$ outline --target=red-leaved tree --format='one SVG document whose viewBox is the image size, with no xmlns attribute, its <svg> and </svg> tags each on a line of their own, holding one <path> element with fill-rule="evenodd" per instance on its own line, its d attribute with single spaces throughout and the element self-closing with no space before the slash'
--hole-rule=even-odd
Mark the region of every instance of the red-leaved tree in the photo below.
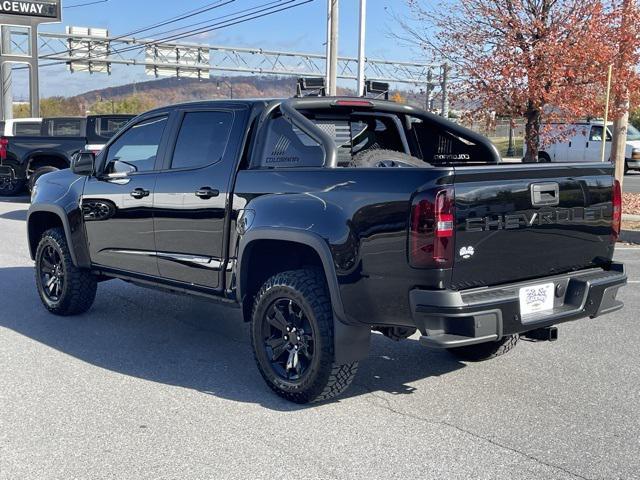
<svg viewBox="0 0 640 480">
<path fill-rule="evenodd" d="M 407 0 L 413 18 L 398 18 L 402 28 L 401 37 L 417 46 L 434 59 L 442 59 L 452 66 L 456 76 L 452 86 L 455 99 L 472 110 L 495 111 L 498 115 L 526 118 L 525 141 L 527 149 L 525 161 L 537 161 L 544 124 L 573 121 L 582 117 L 602 114 L 604 105 L 604 87 L 608 66 L 617 54 L 615 38 L 610 34 L 615 18 L 615 5 L 595 0 Z"/>
</svg>

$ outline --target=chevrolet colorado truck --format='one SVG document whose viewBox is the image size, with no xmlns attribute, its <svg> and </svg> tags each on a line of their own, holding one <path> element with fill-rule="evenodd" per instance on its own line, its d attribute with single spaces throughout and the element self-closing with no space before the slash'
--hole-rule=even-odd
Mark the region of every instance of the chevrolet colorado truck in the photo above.
<svg viewBox="0 0 640 480">
<path fill-rule="evenodd" d="M 610 163 L 504 164 L 489 140 L 458 125 L 410 106 L 365 98 L 305 97 L 282 100 L 217 101 L 165 107 L 140 116 L 114 137 L 100 154 L 82 153 L 69 169 L 44 176 L 36 183 L 28 216 L 28 242 L 35 264 L 37 289 L 45 308 L 56 315 L 75 315 L 89 311 L 100 283 L 110 279 L 218 300 L 240 308 L 245 321 L 250 323 L 251 341 L 258 369 L 271 389 L 288 400 L 305 403 L 329 399 L 343 392 L 353 380 L 359 362 L 368 355 L 372 330 L 399 341 L 418 333 L 424 346 L 446 349 L 464 359 L 475 362 L 507 353 L 521 337 L 540 341 L 557 339 L 557 323 L 604 316 L 623 307 L 616 294 L 627 283 L 623 266 L 612 259 L 621 221 L 621 194 Z"/>
<path fill-rule="evenodd" d="M 129 115 L 94 115 L 87 117 L 72 117 L 46 118 L 41 122 L 39 135 L 24 135 L 0 138 L 0 196 L 14 195 L 22 192 L 25 186 L 30 190 L 40 176 L 57 170 L 69 168 L 72 157 L 85 149 L 99 151 L 119 129 L 135 116 Z"/>
</svg>

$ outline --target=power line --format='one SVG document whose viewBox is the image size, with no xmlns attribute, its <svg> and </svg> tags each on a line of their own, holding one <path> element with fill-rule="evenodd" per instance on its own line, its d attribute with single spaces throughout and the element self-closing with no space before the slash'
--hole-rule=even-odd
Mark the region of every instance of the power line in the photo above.
<svg viewBox="0 0 640 480">
<path fill-rule="evenodd" d="M 197 25 L 200 25 L 230 17 L 236 15 L 256 10 L 266 6 L 278 4 L 283 4 L 284 0 L 273 0 L 273 1 L 252 7 L 241 10 L 228 14 L 212 18 L 191 24 L 165 31 L 156 33 L 158 35 L 163 35 L 179 31 L 183 29 L 193 27 Z"/>
<path fill-rule="evenodd" d="M 159 43 L 175 42 L 183 39 L 246 22 L 251 20 L 260 18 L 293 8 L 316 0 L 307 0 L 295 5 L 291 5 L 278 9 L 274 8 L 280 5 L 287 5 L 300 0 L 283 0 L 275 6 L 266 6 L 273 2 L 261 5 L 255 8 L 253 12 L 241 14 L 237 12 L 231 15 L 227 15 L 219 18 L 223 18 L 235 15 L 237 16 L 228 20 L 212 23 L 206 26 L 164 37 L 144 42 L 140 45 L 125 47 L 119 50 L 113 50 L 115 54 L 125 53 Z M 191 28 L 192 25 L 181 28 Z M 217 18 L 211 20 L 219 20 Z"/>
<path fill-rule="evenodd" d="M 110 1 L 108 0 L 94 0 L 96 1 L 85 2 L 87 3 L 76 4 L 63 6 L 63 9 L 68 9 L 82 7 L 98 4 L 102 3 L 106 3 Z"/>
<path fill-rule="evenodd" d="M 145 27 L 142 27 L 127 33 L 115 37 L 110 40 L 115 41 L 145 32 L 187 19 L 195 16 L 235 2 L 237 0 L 216 0 L 196 9 L 190 10 L 176 16 Z M 70 49 L 60 52 L 56 52 L 43 56 L 44 59 L 60 55 L 64 53 L 69 53 L 69 54 L 78 49 Z M 102 0 L 103 2 L 110 0 Z"/>
<path fill-rule="evenodd" d="M 242 10 L 236 12 L 193 24 L 166 31 L 167 32 L 158 32 L 159 35 L 169 33 L 186 28 L 190 28 L 195 25 L 208 22 L 222 19 L 250 11 L 255 10 L 257 11 L 252 13 L 260 12 L 264 10 L 257 10 L 268 5 L 275 4 L 282 4 L 283 0 L 277 0 L 246 9 Z M 164 41 L 162 38 L 160 39 L 146 42 L 142 45 L 138 45 L 130 47 L 124 47 L 119 50 L 115 50 L 90 58 L 94 59 L 98 59 L 105 56 L 115 55 L 142 48 L 148 45 Z M 45 59 L 58 56 L 65 54 L 69 55 L 80 48 L 56 52 L 42 56 L 41 59 Z M 111 42 L 123 39 L 137 33 L 141 33 L 143 30 L 142 29 L 131 32 L 110 39 Z M 221 7 L 236 0 L 228 0 L 221 4 L 220 3 L 221 0 L 218 0 L 216 8 Z M 148 27 L 144 30 L 149 30 L 171 22 L 167 21 L 160 24 L 156 24 L 152 27 Z M 178 17 L 172 17 L 182 19 L 182 17 L 188 13 L 194 13 L 201 10 L 205 7 L 201 7 L 200 9 L 190 11 Z M 57 65 L 63 63 L 68 63 L 65 61 L 46 64 L 41 66 L 48 66 Z M 290 3 L 297 0 L 286 0 L 286 3 Z M 182 37 L 178 37 L 181 39 L 194 35 L 189 35 Z M 211 10 L 209 7 L 206 11 Z M 199 13 L 205 13 L 203 11 Z M 177 36 L 173 38 L 178 38 Z"/>
<path fill-rule="evenodd" d="M 237 0 L 217 0 L 217 1 L 207 4 L 202 7 L 185 12 L 177 16 L 147 27 L 144 27 L 124 35 L 115 38 L 115 40 L 128 36 L 132 36 L 141 33 L 184 20 L 221 7 L 234 2 Z"/>
<path fill-rule="evenodd" d="M 225 28 L 268 16 L 307 4 L 316 0 L 306 0 L 296 4 L 285 6 L 276 9 L 272 6 L 264 8 L 258 8 L 275 3 L 270 2 L 254 8 L 252 13 L 239 15 L 240 11 L 233 14 L 224 16 L 219 18 L 228 17 L 232 15 L 237 15 L 235 18 L 211 24 L 207 26 L 160 39 L 144 42 L 140 45 L 131 46 L 94 56 L 69 60 L 58 61 L 42 65 L 40 67 L 44 67 L 65 64 L 75 61 L 87 61 L 98 60 L 102 58 L 144 48 L 150 45 L 155 45 L 159 43 L 166 43 L 170 41 L 177 41 L 181 39 Z M 279 5 L 285 5 L 298 0 L 287 0 L 283 3 L 279 3 Z M 49 58 L 56 55 L 51 53 L 43 58 Z M 68 51 L 60 52 L 60 54 L 69 52 Z"/>
</svg>

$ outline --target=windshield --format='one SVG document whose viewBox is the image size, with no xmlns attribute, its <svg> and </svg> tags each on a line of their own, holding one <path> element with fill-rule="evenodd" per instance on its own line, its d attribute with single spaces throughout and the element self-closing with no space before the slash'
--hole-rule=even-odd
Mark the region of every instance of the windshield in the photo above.
<svg viewBox="0 0 640 480">
<path fill-rule="evenodd" d="M 627 140 L 630 141 L 640 141 L 640 131 L 632 125 L 628 125 L 628 131 Z"/>
</svg>

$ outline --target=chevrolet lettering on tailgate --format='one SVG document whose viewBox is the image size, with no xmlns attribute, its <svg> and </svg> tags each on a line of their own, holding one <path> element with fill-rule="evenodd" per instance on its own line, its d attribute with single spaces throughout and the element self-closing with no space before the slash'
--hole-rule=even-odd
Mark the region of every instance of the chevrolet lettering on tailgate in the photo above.
<svg viewBox="0 0 640 480">
<path fill-rule="evenodd" d="M 507 230 L 554 224 L 565 225 L 574 223 L 595 222 L 603 220 L 612 220 L 612 210 L 610 206 L 599 206 L 586 208 L 581 207 L 571 208 L 559 208 L 552 210 L 547 210 L 531 212 L 526 212 L 503 215 L 496 215 L 477 218 L 470 218 L 466 219 L 466 223 L 465 230 L 469 232 L 479 232 L 493 230 Z"/>
</svg>

